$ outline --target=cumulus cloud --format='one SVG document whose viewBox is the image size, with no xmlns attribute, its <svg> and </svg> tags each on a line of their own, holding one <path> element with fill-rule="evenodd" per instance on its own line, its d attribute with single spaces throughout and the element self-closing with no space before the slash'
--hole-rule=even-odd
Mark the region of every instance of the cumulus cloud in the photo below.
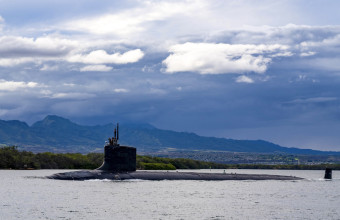
<svg viewBox="0 0 340 220">
<path fill-rule="evenodd" d="M 136 50 L 131 50 L 124 53 L 123 54 L 119 53 L 109 54 L 105 51 L 103 50 L 99 50 L 93 51 L 88 54 L 84 55 L 79 54 L 75 55 L 72 56 L 67 59 L 69 62 L 76 62 L 88 64 L 122 64 L 133 63 L 139 61 L 142 57 L 143 59 L 144 53 L 139 49 L 134 49 Z"/>
<path fill-rule="evenodd" d="M 254 80 L 249 77 L 248 77 L 244 75 L 243 75 L 241 76 L 240 76 L 236 78 L 236 82 L 241 83 L 246 83 L 251 84 L 249 83 L 254 83 Z"/>
<path fill-rule="evenodd" d="M 235 45 L 227 44 L 203 43 L 187 43 L 183 44 L 179 44 L 175 45 L 170 48 L 171 55 L 170 55 L 162 62 L 166 67 L 165 71 L 168 73 L 191 71 L 189 72 L 197 72 L 201 74 L 212 74 L 235 73 L 253 72 L 262 73 L 266 71 L 268 65 L 272 60 L 271 56 L 278 56 L 283 53 L 285 57 L 288 54 L 284 53 L 288 48 L 287 46 L 278 44 L 270 45 L 233 44 Z"/>
<path fill-rule="evenodd" d="M 0 66 L 10 67 L 25 63 L 34 62 L 39 62 L 47 60 L 51 60 L 55 61 L 61 59 L 73 50 L 77 48 L 77 43 L 76 41 L 59 38 L 48 37 L 32 38 L 23 37 L 17 36 L 2 36 L 0 39 Z"/>
<path fill-rule="evenodd" d="M 153 22 L 162 21 L 173 16 L 181 14 L 188 14 L 198 8 L 202 7 L 203 2 L 199 1 L 150 1 L 144 2 L 136 2 L 134 7 L 114 13 L 107 13 L 103 15 L 79 19 L 70 21 L 63 25 L 66 29 L 87 32 L 100 35 L 110 34 L 124 36 L 144 31 L 148 29 L 148 23 Z"/>
<path fill-rule="evenodd" d="M 0 0 L 0 5 L 10 4 L 14 7 L 6 7 L 6 20 L 10 21 L 0 33 L 0 80 L 0 92 L 1 114 L 6 118 L 32 120 L 51 113 L 76 118 L 89 117 L 93 123 L 104 122 L 109 118 L 126 117 L 131 120 L 138 119 L 175 129 L 181 127 L 185 130 L 199 129 L 203 123 L 216 135 L 215 129 L 224 128 L 223 135 L 229 134 L 230 128 L 259 127 L 284 123 L 294 126 L 301 124 L 313 124 L 317 126 L 327 118 L 337 123 L 339 112 L 340 26 L 332 25 L 339 23 L 338 7 L 332 7 L 337 1 L 327 4 L 321 1 L 311 1 L 234 0 L 224 1 L 216 0 L 108 1 L 102 4 L 96 4 L 92 1 L 85 1 L 75 10 L 69 6 L 69 1 L 61 0 L 56 3 L 38 1 L 40 7 L 32 7 L 32 2 L 10 3 Z M 158 74 L 162 61 L 166 72 L 171 73 L 187 71 L 203 74 L 222 74 L 218 76 L 198 76 L 194 74 L 183 74 L 179 77 L 168 74 Z M 110 70 L 114 68 L 114 74 L 94 74 L 88 71 Z M 240 129 L 237 133 L 248 139 L 250 133 Z M 322 7 L 333 8 L 332 13 L 319 7 L 310 8 L 317 4 Z M 237 83 L 255 83 L 250 86 L 241 86 Z M 140 65 L 115 65 L 133 63 L 138 61 Z M 248 72 L 268 74 L 259 76 Z M 255 131 L 254 138 L 262 138 Z M 339 125 L 335 128 L 327 131 L 338 131 Z M 236 73 L 241 75 L 228 75 L 223 73 Z M 268 79 L 267 83 L 254 84 Z M 307 75 L 293 82 L 300 75 Z M 286 24 L 291 22 L 304 25 Z M 294 139 L 294 134 L 286 140 Z M 289 104 L 288 100 L 296 100 Z"/>
<path fill-rule="evenodd" d="M 338 71 L 340 66 L 337 57 L 340 56 L 338 48 L 340 47 L 340 27 L 335 25 L 323 26 L 296 25 L 290 24 L 285 26 L 273 27 L 269 26 L 261 27 L 248 27 L 242 30 L 228 30 L 215 35 L 210 36 L 205 40 L 212 41 L 222 42 L 235 45 L 240 44 L 251 44 L 256 45 L 264 43 L 269 44 L 275 43 L 289 46 L 289 49 L 280 53 L 277 53 L 267 56 L 272 59 L 273 63 L 278 64 L 277 60 L 283 61 L 285 56 L 294 56 L 294 58 L 289 61 L 290 68 L 305 68 L 309 70 L 317 70 Z M 286 66 L 280 66 L 283 68 L 289 68 Z"/>
<path fill-rule="evenodd" d="M 92 71 L 103 72 L 107 72 L 112 70 L 113 68 L 109 66 L 103 65 L 90 65 L 80 68 L 80 71 L 83 72 Z"/>
<path fill-rule="evenodd" d="M 13 91 L 21 89 L 32 88 L 38 87 L 39 85 L 39 84 L 35 82 L 31 82 L 15 81 L 7 81 L 3 79 L 0 79 L 0 91 Z"/>
<path fill-rule="evenodd" d="M 61 38 L 49 37 L 30 38 L 18 36 L 2 36 L 0 39 L 0 57 L 4 57 L 8 58 L 13 57 L 17 58 L 18 57 L 57 57 L 62 56 L 67 54 L 78 46 L 78 43 L 75 41 Z"/>
<path fill-rule="evenodd" d="M 32 62 L 39 64 L 50 61 L 50 62 L 63 61 L 74 63 L 74 62 L 88 64 L 104 64 L 108 63 L 113 64 L 124 64 L 138 62 L 145 54 L 139 49 L 131 50 L 124 53 L 119 53 L 109 54 L 104 50 L 95 50 L 87 54 L 80 54 L 79 51 L 86 51 L 91 50 L 92 47 L 98 47 L 97 43 L 88 42 L 85 44 L 81 44 L 79 40 L 71 40 L 66 38 L 47 36 L 45 37 L 31 38 L 16 36 L 2 36 L 0 39 L 0 66 L 6 67 L 10 67 Z M 54 71 L 59 69 L 58 64 L 45 64 L 39 69 L 42 71 Z M 91 71 L 91 68 L 98 69 L 92 71 L 105 71 L 112 70 L 109 67 L 103 68 L 105 66 L 97 66 L 95 67 L 85 67 L 81 69 L 84 71 Z M 99 46 L 108 46 L 110 42 L 104 43 L 100 42 Z"/>
<path fill-rule="evenodd" d="M 307 18 L 304 14 L 309 11 L 295 6 L 298 4 L 291 1 L 286 1 L 274 2 L 269 0 L 259 1 L 229 1 L 207 0 L 184 0 L 142 1 L 136 0 L 126 4 L 120 3 L 120 10 L 105 10 L 93 15 L 81 15 L 76 19 L 70 19 L 66 22 L 58 25 L 60 29 L 81 32 L 86 34 L 115 37 L 127 39 L 138 38 L 133 40 L 139 40 L 140 34 L 144 36 L 143 41 L 156 41 L 159 39 L 165 43 L 170 38 L 175 38 L 179 36 L 195 35 L 197 36 L 229 29 L 237 30 L 244 29 L 248 26 L 253 26 L 256 33 L 259 29 L 259 26 L 263 25 L 282 26 L 294 21 L 303 24 L 302 20 Z M 311 17 L 318 17 L 318 23 L 323 19 L 324 16 L 315 16 L 316 10 Z M 312 20 L 308 17 L 308 22 Z M 170 39 L 175 41 L 178 39 Z"/>
</svg>

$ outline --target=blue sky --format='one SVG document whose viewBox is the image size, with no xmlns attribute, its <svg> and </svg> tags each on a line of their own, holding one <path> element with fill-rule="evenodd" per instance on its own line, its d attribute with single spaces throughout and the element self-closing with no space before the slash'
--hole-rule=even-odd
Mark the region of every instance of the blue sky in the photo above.
<svg viewBox="0 0 340 220">
<path fill-rule="evenodd" d="M 8 1 L 0 0 L 0 118 L 4 120 L 17 119 L 32 123 L 49 114 L 56 114 L 83 124 L 102 124 L 114 121 L 148 122 L 159 128 L 193 132 L 203 135 L 240 139 L 263 139 L 285 146 L 340 151 L 340 26 L 339 1 L 273 0 L 235 0 L 219 1 L 215 0 L 159 1 L 71 1 L 16 0 Z"/>
</svg>

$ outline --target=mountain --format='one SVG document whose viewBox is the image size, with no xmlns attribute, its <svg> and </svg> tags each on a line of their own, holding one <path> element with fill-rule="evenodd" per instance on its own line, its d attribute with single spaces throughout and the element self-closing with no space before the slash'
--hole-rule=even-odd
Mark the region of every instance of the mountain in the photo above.
<svg viewBox="0 0 340 220">
<path fill-rule="evenodd" d="M 38 152 L 48 151 L 55 152 L 79 152 L 83 153 L 92 152 L 102 152 L 105 141 L 113 135 L 114 124 L 110 124 L 94 126 L 85 126 L 74 123 L 67 119 L 53 115 L 49 115 L 42 120 L 37 122 L 30 126 L 23 122 L 15 120 L 8 121 L 0 120 L 0 144 L 7 145 L 14 145 L 18 146 L 22 149 Z M 152 152 L 171 149 L 189 151 L 195 150 L 214 151 L 246 152 L 267 153 L 311 154 L 319 155 L 326 154 L 340 154 L 340 152 L 332 152 L 318 151 L 307 149 L 289 148 L 280 146 L 263 140 L 238 140 L 210 137 L 203 137 L 193 133 L 183 132 L 178 132 L 158 129 L 149 124 L 127 124 L 120 124 L 120 144 L 136 147 L 139 152 Z"/>
</svg>

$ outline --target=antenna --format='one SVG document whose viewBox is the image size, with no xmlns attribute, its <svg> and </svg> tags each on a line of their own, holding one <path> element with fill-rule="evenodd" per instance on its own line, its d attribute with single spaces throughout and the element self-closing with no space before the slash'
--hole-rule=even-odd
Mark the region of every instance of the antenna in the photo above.
<svg viewBox="0 0 340 220">
<path fill-rule="evenodd" d="M 114 130 L 114 138 L 116 141 L 117 132 L 116 127 Z"/>
<path fill-rule="evenodd" d="M 117 143 L 119 139 L 119 123 L 117 123 Z"/>
</svg>

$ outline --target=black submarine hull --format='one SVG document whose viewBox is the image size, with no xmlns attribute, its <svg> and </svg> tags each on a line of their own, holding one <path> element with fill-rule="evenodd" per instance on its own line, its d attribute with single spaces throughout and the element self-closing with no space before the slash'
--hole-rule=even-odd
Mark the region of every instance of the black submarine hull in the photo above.
<svg viewBox="0 0 340 220">
<path fill-rule="evenodd" d="M 52 179 L 63 180 L 75 180 L 79 181 L 95 179 L 122 180 L 132 180 L 136 179 L 143 180 L 202 180 L 211 181 L 234 180 L 302 180 L 303 178 L 296 177 L 292 176 L 274 175 L 260 174 L 242 174 L 220 173 L 208 173 L 186 172 L 146 171 L 120 172 L 111 172 L 99 170 L 93 170 L 89 171 L 79 171 L 60 173 L 54 174 L 46 178 Z"/>
</svg>

